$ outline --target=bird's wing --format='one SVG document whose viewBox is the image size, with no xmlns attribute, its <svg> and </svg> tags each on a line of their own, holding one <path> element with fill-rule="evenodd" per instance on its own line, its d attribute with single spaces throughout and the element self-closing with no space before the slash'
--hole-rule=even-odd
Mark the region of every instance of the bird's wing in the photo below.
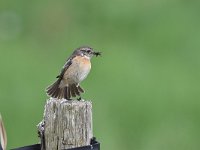
<svg viewBox="0 0 200 150">
<path fill-rule="evenodd" d="M 69 58 L 64 65 L 61 71 L 60 75 L 59 75 L 55 78 L 59 78 L 62 79 L 64 74 L 65 74 L 66 71 L 72 63 L 72 59 L 76 56 L 73 56 Z"/>
</svg>

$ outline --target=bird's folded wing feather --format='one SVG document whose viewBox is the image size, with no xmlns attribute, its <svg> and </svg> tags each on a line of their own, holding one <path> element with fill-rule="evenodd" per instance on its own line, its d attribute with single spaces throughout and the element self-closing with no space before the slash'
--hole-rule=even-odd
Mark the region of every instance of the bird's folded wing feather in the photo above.
<svg viewBox="0 0 200 150">
<path fill-rule="evenodd" d="M 75 56 L 71 57 L 66 61 L 66 62 L 61 71 L 60 75 L 59 75 L 55 78 L 59 78 L 62 79 L 64 74 L 65 74 L 66 71 L 72 63 L 72 60 Z"/>
</svg>

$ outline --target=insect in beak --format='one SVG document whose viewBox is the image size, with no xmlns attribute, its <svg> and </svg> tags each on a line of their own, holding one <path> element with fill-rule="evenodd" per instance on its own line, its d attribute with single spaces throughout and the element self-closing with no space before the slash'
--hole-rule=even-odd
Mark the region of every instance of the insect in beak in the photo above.
<svg viewBox="0 0 200 150">
<path fill-rule="evenodd" d="M 101 52 L 93 52 L 93 56 L 94 54 L 97 58 L 97 56 L 101 56 Z"/>
</svg>

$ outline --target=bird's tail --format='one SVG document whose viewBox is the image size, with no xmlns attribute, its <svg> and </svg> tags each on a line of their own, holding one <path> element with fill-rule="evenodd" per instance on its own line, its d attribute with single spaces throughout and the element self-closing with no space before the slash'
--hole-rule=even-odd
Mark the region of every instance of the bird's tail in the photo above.
<svg viewBox="0 0 200 150">
<path fill-rule="evenodd" d="M 62 79 L 58 79 L 58 80 L 53 83 L 53 84 L 48 87 L 47 87 L 46 91 L 48 95 L 54 98 L 56 98 L 60 99 L 64 98 L 69 100 L 72 97 L 80 96 L 81 93 L 84 93 L 84 91 L 80 86 L 80 85 L 71 84 L 71 85 L 64 87 L 59 87 L 61 80 Z"/>
<path fill-rule="evenodd" d="M 54 98 L 58 98 L 61 93 L 61 89 L 59 87 L 61 80 L 60 78 L 58 79 L 51 85 L 46 88 L 46 93 L 50 96 Z"/>
</svg>

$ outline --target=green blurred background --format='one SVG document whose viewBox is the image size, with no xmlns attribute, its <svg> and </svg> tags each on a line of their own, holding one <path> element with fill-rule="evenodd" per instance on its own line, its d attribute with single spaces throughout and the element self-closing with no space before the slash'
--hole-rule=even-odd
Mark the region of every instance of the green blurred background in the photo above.
<svg viewBox="0 0 200 150">
<path fill-rule="evenodd" d="M 41 1 L 37 0 L 32 1 L 20 0 L 16 1 L 0 1 L 0 111 L 4 119 L 8 137 L 8 149 L 33 144 L 38 142 L 36 125 L 42 120 L 45 102 L 48 98 L 43 90 L 54 81 L 65 61 L 75 48 L 84 45 L 88 45 L 102 52 L 104 56 L 92 59 L 93 67 L 89 76 L 82 84 L 86 92 L 82 97 L 93 102 L 93 112 L 94 134 L 101 143 L 101 150 L 196 150 L 200 149 L 200 94 L 199 90 L 200 80 L 200 2 L 192 0 L 129 0 L 117 1 L 113 0 L 105 1 L 84 0 Z"/>
</svg>

